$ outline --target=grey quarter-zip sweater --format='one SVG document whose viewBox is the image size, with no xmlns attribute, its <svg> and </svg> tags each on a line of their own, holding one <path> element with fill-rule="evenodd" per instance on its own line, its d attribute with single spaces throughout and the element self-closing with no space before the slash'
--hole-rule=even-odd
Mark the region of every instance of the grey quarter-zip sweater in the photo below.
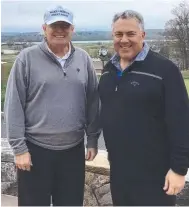
<svg viewBox="0 0 189 207">
<path fill-rule="evenodd" d="M 96 148 L 98 138 L 100 133 L 99 122 L 99 111 L 100 109 L 98 91 L 98 83 L 95 71 L 90 57 L 83 49 L 73 47 L 71 43 L 71 53 L 63 68 L 56 58 L 49 52 L 44 41 L 38 45 L 22 50 L 16 59 L 10 73 L 7 85 L 4 110 L 7 129 L 7 136 L 10 144 L 13 150 L 14 154 L 21 154 L 28 151 L 26 140 L 27 140 L 39 146 L 52 150 L 62 150 L 71 148 L 75 146 L 83 140 L 85 132 L 87 136 L 87 148 Z"/>
</svg>

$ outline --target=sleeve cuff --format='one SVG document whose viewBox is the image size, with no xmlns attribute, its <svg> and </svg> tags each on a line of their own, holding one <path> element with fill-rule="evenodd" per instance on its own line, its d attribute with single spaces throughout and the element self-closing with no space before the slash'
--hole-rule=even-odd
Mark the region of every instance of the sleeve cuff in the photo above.
<svg viewBox="0 0 189 207">
<path fill-rule="evenodd" d="M 95 136 L 90 137 L 92 136 L 88 136 L 87 139 L 87 143 L 86 147 L 89 148 L 96 148 L 97 150 L 98 146 L 98 137 L 97 136 L 93 137 Z"/>
<path fill-rule="evenodd" d="M 25 144 L 19 148 L 13 149 L 14 156 L 15 155 L 19 155 L 25 153 L 29 151 L 27 145 Z"/>
<path fill-rule="evenodd" d="M 172 170 L 176 173 L 180 175 L 185 176 L 187 174 L 188 168 L 183 168 L 175 167 L 171 167 Z"/>
</svg>

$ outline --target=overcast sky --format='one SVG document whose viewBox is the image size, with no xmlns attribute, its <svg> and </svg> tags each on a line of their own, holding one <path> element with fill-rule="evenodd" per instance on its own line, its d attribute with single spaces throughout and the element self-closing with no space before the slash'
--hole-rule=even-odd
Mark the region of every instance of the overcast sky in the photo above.
<svg viewBox="0 0 189 207">
<path fill-rule="evenodd" d="M 100 1 L 96 0 L 90 1 L 91 0 L 85 1 L 65 1 L 31 1 L 27 0 L 23 1 L 15 1 L 1 0 L 1 31 L 21 30 L 25 29 L 36 30 L 41 31 L 41 26 L 43 23 L 43 16 L 45 9 L 52 5 L 61 5 L 68 9 L 72 11 L 74 15 L 76 30 L 81 29 L 99 29 L 110 30 L 112 18 L 115 13 L 123 11 L 127 9 L 135 10 L 139 12 L 143 15 L 145 22 L 145 28 L 150 29 L 163 29 L 166 21 L 172 18 L 171 10 L 181 2 L 181 0 L 135 0 L 113 1 Z"/>
</svg>

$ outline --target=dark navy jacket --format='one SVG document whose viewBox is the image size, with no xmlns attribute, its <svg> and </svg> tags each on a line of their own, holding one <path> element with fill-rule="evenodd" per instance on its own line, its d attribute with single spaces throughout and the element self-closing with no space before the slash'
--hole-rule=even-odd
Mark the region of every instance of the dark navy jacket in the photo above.
<svg viewBox="0 0 189 207">
<path fill-rule="evenodd" d="M 124 176 L 131 180 L 162 180 L 170 168 L 177 173 L 184 175 L 187 173 L 189 152 L 189 103 L 187 91 L 181 74 L 178 68 L 169 60 L 150 50 L 144 61 L 139 62 L 135 62 L 123 73 L 121 78 L 116 75 L 116 68 L 110 61 L 106 64 L 99 83 L 99 91 L 102 105 L 101 120 L 105 142 L 109 155 L 111 167 L 115 169 L 119 169 L 121 164 Z"/>
</svg>

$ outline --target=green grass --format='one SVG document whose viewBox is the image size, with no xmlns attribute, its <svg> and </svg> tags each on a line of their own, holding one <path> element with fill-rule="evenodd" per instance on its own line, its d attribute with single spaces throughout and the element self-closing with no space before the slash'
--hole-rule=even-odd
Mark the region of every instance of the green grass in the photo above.
<svg viewBox="0 0 189 207">
<path fill-rule="evenodd" d="M 5 95 L 6 89 L 6 85 L 1 85 L 1 111 L 3 111 L 4 105 Z"/>
<path fill-rule="evenodd" d="M 5 64 L 3 64 L 4 76 L 3 78 L 1 75 L 1 111 L 3 111 L 4 103 L 6 89 L 6 85 L 10 71 L 12 67 L 13 63 L 14 62 L 8 62 Z M 1 69 L 2 71 L 2 68 Z"/>
<path fill-rule="evenodd" d="M 8 76 L 13 65 L 13 63 L 12 62 L 8 62 L 4 64 L 3 65 L 4 71 L 6 75 L 6 78 L 8 78 Z"/>
<path fill-rule="evenodd" d="M 1 57 L 1 61 L 5 62 L 12 63 L 14 62 L 17 56 L 17 55 L 12 54 L 8 55 L 6 55 L 2 54 Z"/>
<path fill-rule="evenodd" d="M 182 71 L 182 74 L 185 79 L 189 79 L 189 70 L 184 70 L 186 71 Z"/>
<path fill-rule="evenodd" d="M 188 93 L 189 96 L 189 78 L 185 79 L 184 78 L 185 81 L 185 83 Z"/>
</svg>

